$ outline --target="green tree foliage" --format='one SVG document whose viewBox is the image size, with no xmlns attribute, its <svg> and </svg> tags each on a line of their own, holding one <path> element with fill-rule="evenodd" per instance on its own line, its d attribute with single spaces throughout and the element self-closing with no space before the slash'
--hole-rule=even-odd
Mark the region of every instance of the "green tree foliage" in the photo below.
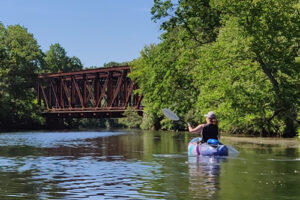
<svg viewBox="0 0 300 200">
<path fill-rule="evenodd" d="M 124 118 L 121 118 L 119 119 L 119 123 L 124 124 L 126 127 L 131 128 L 140 128 L 140 125 L 142 121 L 142 117 L 138 115 L 138 114 L 135 110 L 134 108 L 130 107 L 128 107 L 125 112 L 124 114 Z"/>
<path fill-rule="evenodd" d="M 124 66 L 128 65 L 128 62 L 123 62 L 119 63 L 121 62 L 110 61 L 112 62 L 104 63 L 102 67 L 106 67 L 104 68 L 109 67 Z M 92 69 L 101 68 L 98 66 L 90 66 L 88 67 L 84 68 L 86 69 Z"/>
<path fill-rule="evenodd" d="M 162 117 L 161 108 L 168 107 L 181 114 L 189 111 L 195 102 L 198 91 L 197 88 L 193 87 L 190 71 L 194 66 L 195 53 L 194 48 L 188 48 L 194 45 L 194 41 L 182 40 L 182 38 L 186 38 L 187 34 L 185 30 L 178 28 L 162 36 L 163 40 L 161 44 L 145 47 L 141 54 L 140 58 L 132 62 L 132 73 L 129 75 L 138 83 L 140 89 L 137 91 L 144 95 L 143 102 L 145 113 L 147 113 L 152 122 L 152 127 L 147 119 L 142 122 L 148 124 L 148 126 L 141 125 L 143 127 L 148 128 L 160 128 L 157 125 L 157 121 Z M 162 128 L 173 128 L 172 123 L 168 120 L 163 120 L 161 123 Z"/>
<path fill-rule="evenodd" d="M 250 133 L 277 132 L 280 127 L 275 127 L 274 123 L 268 121 L 267 116 L 271 116 L 272 108 L 270 104 L 274 101 L 272 86 L 262 72 L 257 62 L 253 61 L 249 49 L 250 41 L 240 36 L 242 30 L 236 26 L 236 22 L 232 20 L 225 25 L 224 29 L 221 30 L 218 40 L 212 44 L 203 46 L 200 53 L 201 57 L 197 60 L 198 65 L 194 70 L 194 76 L 195 84 L 199 86 L 200 91 L 197 102 L 197 107 L 202 108 L 200 114 L 201 116 L 210 110 L 216 111 L 221 119 L 220 126 L 224 129 L 231 132 L 245 132 Z"/>
<path fill-rule="evenodd" d="M 68 57 L 65 50 L 58 44 L 51 45 L 50 50 L 46 52 L 46 55 L 41 51 L 39 46 L 32 34 L 28 33 L 27 29 L 19 25 L 4 27 L 0 22 L 0 129 L 18 129 L 29 128 L 31 129 L 40 128 L 40 125 L 44 123 L 44 119 L 40 116 L 40 108 L 37 103 L 36 96 L 37 77 L 39 73 L 54 73 L 59 71 L 66 72 L 79 70 L 83 68 L 81 61 L 76 57 Z"/>
<path fill-rule="evenodd" d="M 128 65 L 128 62 L 123 62 L 119 63 L 121 62 L 110 61 L 112 62 L 104 63 L 103 67 L 110 67 L 121 66 Z"/>
<path fill-rule="evenodd" d="M 156 22 L 161 21 L 161 29 L 168 31 L 172 31 L 172 29 L 179 27 L 183 28 L 187 31 L 190 38 L 194 40 L 199 44 L 209 43 L 215 40 L 217 36 L 218 30 L 220 26 L 220 11 L 215 8 L 210 4 L 210 0 L 180 0 L 176 1 L 170 0 L 154 0 L 154 5 L 151 10 L 152 15 L 153 15 L 152 19 Z"/>
<path fill-rule="evenodd" d="M 41 66 L 44 73 L 48 73 L 67 72 L 82 70 L 83 66 L 81 62 L 80 59 L 74 56 L 72 57 L 68 57 L 66 52 L 65 50 L 60 44 L 56 43 L 56 44 L 51 45 L 49 50 L 46 52 L 45 59 L 45 64 Z"/>
<path fill-rule="evenodd" d="M 275 125 L 268 124 L 278 120 L 284 122 L 284 136 L 293 136 L 296 131 L 295 123 L 300 102 L 300 90 L 295 88 L 300 88 L 300 83 L 299 79 L 300 69 L 299 63 L 296 63 L 296 58 L 298 55 L 300 44 L 300 29 L 299 0 L 275 0 L 239 1 L 235 0 L 227 1 L 220 1 L 216 0 L 216 5 L 223 13 L 223 17 L 229 21 L 237 21 L 237 26 L 242 30 L 240 35 L 243 37 L 243 40 L 248 40 L 248 59 L 258 65 L 260 71 L 266 79 L 267 84 L 271 84 L 271 90 L 268 92 L 272 94 L 270 101 L 267 106 L 269 111 L 261 119 L 265 125 L 270 125 L 271 128 Z M 277 123 L 277 128 L 281 127 Z"/>
<path fill-rule="evenodd" d="M 37 104 L 35 91 L 37 75 L 43 54 L 32 34 L 28 33 L 26 29 L 18 25 L 5 27 L 0 23 L 0 128 L 4 129 L 7 128 L 15 128 L 15 129 L 31 125 L 37 123 L 41 120 L 38 113 L 39 110 Z"/>
<path fill-rule="evenodd" d="M 153 19 L 162 23 L 164 31 L 161 44 L 147 46 L 141 53 L 141 57 L 132 63 L 132 76 L 140 86 L 140 91 L 144 96 L 145 109 L 149 116 L 153 116 L 160 121 L 161 117 L 160 110 L 164 107 L 169 107 L 183 117 L 197 116 L 195 120 L 203 119 L 203 114 L 210 110 L 215 110 L 220 117 L 220 126 L 225 130 L 234 133 L 255 133 L 288 136 L 295 136 L 300 102 L 300 87 L 299 58 L 300 36 L 299 0 L 229 0 L 225 1 L 217 0 L 180 0 L 176 1 L 166 0 L 156 0 L 152 9 Z M 173 127 L 166 122 L 168 129 Z M 166 119 L 160 123 L 164 126 Z"/>
</svg>

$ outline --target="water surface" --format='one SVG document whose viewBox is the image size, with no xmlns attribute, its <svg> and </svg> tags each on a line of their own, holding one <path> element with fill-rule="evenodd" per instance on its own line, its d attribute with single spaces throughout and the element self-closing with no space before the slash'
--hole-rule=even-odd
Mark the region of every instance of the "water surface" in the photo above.
<svg viewBox="0 0 300 200">
<path fill-rule="evenodd" d="M 300 181 L 300 156 L 299 143 L 295 140 L 287 141 L 285 146 L 279 141 L 265 142 L 252 142 L 256 139 L 250 139 L 237 140 L 236 138 L 224 137 L 222 142 L 231 146 L 239 151 L 239 155 L 232 155 L 226 158 L 210 157 L 187 157 L 187 143 L 193 136 L 185 133 L 137 131 L 82 131 L 80 132 L 38 132 L 4 133 L 0 134 L 0 199 L 103 199 L 240 199 L 299 199 L 300 195 L 299 185 Z"/>
</svg>

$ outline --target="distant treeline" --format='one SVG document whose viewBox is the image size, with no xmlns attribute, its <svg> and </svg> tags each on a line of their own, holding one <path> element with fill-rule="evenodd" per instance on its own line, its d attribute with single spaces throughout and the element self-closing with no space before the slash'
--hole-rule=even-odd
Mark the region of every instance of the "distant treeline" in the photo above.
<svg viewBox="0 0 300 200">
<path fill-rule="evenodd" d="M 300 0 L 294 0 L 200 0 L 155 0 L 151 11 L 153 20 L 161 24 L 162 33 L 160 43 L 146 46 L 141 53 L 140 57 L 131 63 L 132 67 L 131 77 L 139 84 L 139 92 L 144 95 L 143 104 L 145 108 L 144 119 L 142 123 L 142 128 L 152 128 L 173 129 L 179 127 L 184 128 L 184 124 L 176 124 L 163 117 L 161 110 L 166 107 L 172 109 L 187 121 L 197 123 L 205 121 L 203 115 L 211 110 L 215 111 L 219 119 L 220 128 L 224 131 L 237 134 L 241 133 L 266 136 L 277 136 L 292 137 L 296 135 L 299 126 L 300 86 Z"/>
</svg>

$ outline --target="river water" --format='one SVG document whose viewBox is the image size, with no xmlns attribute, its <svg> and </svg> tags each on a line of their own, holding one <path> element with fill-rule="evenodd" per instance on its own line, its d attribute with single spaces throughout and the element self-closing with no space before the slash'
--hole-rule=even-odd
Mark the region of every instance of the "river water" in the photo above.
<svg viewBox="0 0 300 200">
<path fill-rule="evenodd" d="M 228 137 L 223 137 L 222 142 L 238 150 L 240 154 L 231 154 L 228 158 L 208 157 L 187 157 L 187 143 L 193 136 L 187 133 L 136 131 L 80 131 L 76 132 L 32 132 L 4 133 L 0 134 L 0 200 L 35 199 L 144 199 L 223 199 L 227 200 L 280 199 L 300 199 L 300 152 L 299 141 L 293 140 L 264 140 L 245 138 L 240 139 Z"/>
</svg>

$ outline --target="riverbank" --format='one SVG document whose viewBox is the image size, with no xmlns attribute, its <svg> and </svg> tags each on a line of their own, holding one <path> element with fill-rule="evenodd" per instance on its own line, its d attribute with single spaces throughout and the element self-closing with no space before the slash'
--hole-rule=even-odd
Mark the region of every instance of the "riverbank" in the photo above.
<svg viewBox="0 0 300 200">
<path fill-rule="evenodd" d="M 222 136 L 222 140 L 229 140 L 234 143 L 249 143 L 256 144 L 275 145 L 279 145 L 285 147 L 296 148 L 300 148 L 300 139 L 296 138 L 271 138 L 253 137 L 242 137 L 226 136 Z"/>
</svg>

